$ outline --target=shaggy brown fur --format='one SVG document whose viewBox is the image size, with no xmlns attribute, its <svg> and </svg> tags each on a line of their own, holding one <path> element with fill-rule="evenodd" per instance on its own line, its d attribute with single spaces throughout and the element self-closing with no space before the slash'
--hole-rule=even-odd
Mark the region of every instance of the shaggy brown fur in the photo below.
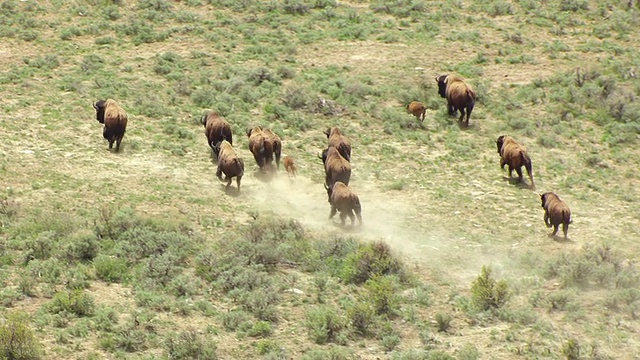
<svg viewBox="0 0 640 360">
<path fill-rule="evenodd" d="M 331 205 L 331 209 L 329 219 L 332 219 L 339 210 L 340 214 L 341 223 L 344 227 L 347 215 L 350 218 L 352 226 L 355 226 L 355 221 L 354 212 L 358 219 L 360 227 L 362 225 L 361 206 L 358 195 L 342 182 L 339 181 L 334 183 L 332 187 L 325 186 L 329 195 L 329 201 Z"/>
<path fill-rule="evenodd" d="M 340 130 L 336 127 L 331 127 L 324 131 L 324 133 L 328 139 L 328 147 L 335 147 L 346 160 L 350 162 L 351 154 L 351 145 L 349 139 L 345 136 L 341 134 Z"/>
<path fill-rule="evenodd" d="M 244 162 L 237 154 L 230 142 L 224 140 L 215 146 L 218 153 L 218 162 L 216 176 L 222 181 L 227 181 L 226 188 L 230 187 L 233 177 L 236 177 L 236 182 L 239 193 L 240 191 L 240 186 L 244 171 Z M 225 176 L 224 180 L 222 178 L 223 172 Z"/>
<path fill-rule="evenodd" d="M 260 127 L 255 127 L 247 129 L 247 135 L 249 139 L 249 149 L 253 155 L 255 160 L 261 171 L 265 172 L 268 171 L 272 164 L 273 160 L 273 143 L 269 140 Z"/>
<path fill-rule="evenodd" d="M 293 158 L 289 156 L 285 156 L 284 161 L 284 167 L 289 176 L 297 177 L 297 169 L 295 164 Z"/>
<path fill-rule="evenodd" d="M 348 186 L 352 169 L 351 168 L 350 163 L 341 155 L 335 147 L 331 146 L 324 151 L 322 156 L 325 168 L 325 183 L 327 187 L 331 188 L 335 182 L 341 182 Z"/>
<path fill-rule="evenodd" d="M 541 197 L 541 207 L 545 210 L 544 219 L 545 223 L 548 228 L 554 227 L 552 236 L 556 235 L 560 224 L 562 224 L 564 238 L 567 239 L 568 227 L 572 222 L 571 213 L 570 209 L 567 204 L 562 201 L 557 194 L 551 192 L 547 192 L 540 195 Z"/>
<path fill-rule="evenodd" d="M 417 101 L 413 101 L 408 105 L 407 106 L 407 111 L 413 115 L 419 120 L 423 123 L 425 116 L 426 112 L 426 108 L 423 103 Z"/>
<path fill-rule="evenodd" d="M 280 162 L 282 147 L 282 142 L 280 137 L 269 129 L 263 129 L 263 133 L 266 138 L 272 143 L 273 154 L 275 155 L 275 159 L 277 168 L 279 171 L 279 166 Z"/>
<path fill-rule="evenodd" d="M 116 147 L 115 151 L 118 152 L 120 145 L 125 133 L 128 119 L 127 114 L 113 99 L 109 99 L 105 100 L 100 100 L 93 104 L 93 106 L 96 111 L 97 121 L 104 124 L 103 137 L 108 140 L 109 145 L 109 149 L 112 149 L 114 141 L 116 143 Z"/>
<path fill-rule="evenodd" d="M 476 94 L 470 85 L 465 82 L 460 76 L 454 75 L 444 75 L 438 76 L 434 79 L 438 85 L 438 92 L 441 97 L 447 100 L 448 113 L 455 116 L 455 112 L 459 110 L 461 114 L 459 118 L 459 122 L 462 122 L 466 112 L 466 117 L 465 126 L 468 126 L 470 116 L 475 104 Z"/>
<path fill-rule="evenodd" d="M 508 165 L 509 174 L 509 178 L 511 178 L 513 169 L 515 169 L 518 175 L 519 182 L 523 182 L 523 176 L 521 168 L 524 166 L 531 181 L 531 188 L 535 188 L 535 185 L 532 174 L 532 165 L 530 157 L 528 156 L 526 148 L 518 143 L 512 138 L 506 135 L 502 135 L 497 138 L 496 142 L 497 148 L 501 158 L 500 164 L 502 169 L 504 169 L 505 165 Z"/>
<path fill-rule="evenodd" d="M 201 117 L 201 122 L 205 128 L 204 132 L 207 138 L 208 143 L 215 153 L 216 157 L 219 155 L 215 149 L 218 143 L 224 140 L 228 141 L 233 146 L 231 125 L 217 113 L 213 111 L 211 111 Z"/>
</svg>

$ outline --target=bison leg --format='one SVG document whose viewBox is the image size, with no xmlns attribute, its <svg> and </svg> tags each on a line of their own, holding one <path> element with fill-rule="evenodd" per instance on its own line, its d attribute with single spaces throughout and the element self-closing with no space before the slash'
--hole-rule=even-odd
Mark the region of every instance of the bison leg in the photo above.
<svg viewBox="0 0 640 360">
<path fill-rule="evenodd" d="M 356 210 L 356 215 L 358 219 L 359 225 L 362 226 L 362 220 L 361 211 Z"/>
<path fill-rule="evenodd" d="M 567 238 L 568 228 L 569 224 L 566 222 L 563 223 L 563 228 L 564 238 L 567 239 L 568 237 Z"/>
<path fill-rule="evenodd" d="M 117 139 L 116 140 L 116 152 L 119 152 L 120 146 L 122 139 L 122 137 L 121 137 Z"/>
<path fill-rule="evenodd" d="M 471 105 L 467 107 L 466 116 L 466 125 L 468 126 L 470 116 L 473 109 L 473 105 Z"/>
<path fill-rule="evenodd" d="M 340 213 L 341 225 L 344 226 L 345 224 L 346 218 L 347 216 L 347 212 L 345 212 L 341 211 Z"/>
<path fill-rule="evenodd" d="M 559 228 L 559 224 L 553 224 L 553 227 L 554 229 L 552 233 L 552 236 L 556 236 L 557 233 Z"/>
<path fill-rule="evenodd" d="M 460 122 L 462 122 L 464 118 L 465 114 L 464 108 L 460 108 L 460 116 L 458 120 Z"/>
<path fill-rule="evenodd" d="M 332 205 L 331 207 L 330 216 L 329 214 L 329 219 L 332 219 L 335 215 L 337 213 L 337 209 L 335 205 Z"/>
<path fill-rule="evenodd" d="M 553 225 L 549 222 L 549 214 L 547 210 L 545 210 L 544 218 L 545 224 L 547 228 L 549 228 Z"/>
<path fill-rule="evenodd" d="M 347 214 L 349 217 L 351 221 L 351 225 L 354 226 L 355 226 L 355 216 L 353 212 L 353 210 L 349 210 L 349 212 Z"/>
<path fill-rule="evenodd" d="M 240 188 L 241 180 L 242 176 L 237 176 L 236 178 L 236 182 L 238 190 L 238 192 L 240 192 Z"/>
<path fill-rule="evenodd" d="M 509 179 L 509 181 L 512 177 L 513 167 L 510 165 L 508 165 Z"/>
<path fill-rule="evenodd" d="M 450 104 L 447 105 L 448 109 L 448 114 L 451 116 L 455 115 L 456 110 L 454 106 Z"/>
<path fill-rule="evenodd" d="M 222 169 L 219 165 L 216 172 L 216 177 L 221 181 L 223 181 L 222 176 Z"/>
<path fill-rule="evenodd" d="M 518 181 L 521 182 L 523 181 L 523 176 L 522 169 L 519 167 L 518 167 L 515 169 L 518 175 Z"/>
</svg>

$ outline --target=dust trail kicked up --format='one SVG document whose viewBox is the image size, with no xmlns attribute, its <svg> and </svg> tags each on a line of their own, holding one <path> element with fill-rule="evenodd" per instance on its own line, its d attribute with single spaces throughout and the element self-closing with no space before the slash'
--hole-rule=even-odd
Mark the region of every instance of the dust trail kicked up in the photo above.
<svg viewBox="0 0 640 360">
<path fill-rule="evenodd" d="M 457 271 L 457 277 L 465 281 L 476 275 L 482 264 L 493 263 L 499 260 L 490 254 L 483 254 L 479 246 L 457 242 L 456 237 L 440 227 L 436 222 L 425 220 L 417 213 L 420 209 L 417 204 L 406 204 L 401 196 L 389 191 L 382 191 L 373 184 L 361 181 L 349 185 L 359 196 L 362 207 L 363 226 L 352 228 L 347 217 L 346 227 L 339 227 L 339 213 L 332 220 L 328 219 L 330 208 L 326 192 L 322 183 L 316 183 L 301 175 L 291 180 L 283 172 L 269 181 L 263 181 L 251 175 L 243 178 L 243 192 L 242 197 L 251 199 L 250 205 L 255 206 L 255 210 L 271 212 L 280 216 L 297 220 L 308 229 L 321 234 L 337 234 L 356 237 L 364 241 L 383 240 L 409 260 L 430 268 L 447 268 Z"/>
</svg>

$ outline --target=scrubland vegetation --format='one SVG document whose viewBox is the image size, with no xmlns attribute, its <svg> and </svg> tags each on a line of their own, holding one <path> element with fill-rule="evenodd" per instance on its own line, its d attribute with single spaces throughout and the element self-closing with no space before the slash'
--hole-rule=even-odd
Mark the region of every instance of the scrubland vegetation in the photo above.
<svg viewBox="0 0 640 360">
<path fill-rule="evenodd" d="M 640 274 L 638 270 L 640 207 L 639 177 L 640 91 L 639 5 L 636 1 L 530 0 L 363 1 L 301 0 L 267 1 L 184 0 L 117 0 L 35 1 L 0 0 L 0 132 L 3 140 L 0 146 L 0 359 L 541 359 L 634 359 L 639 355 Z M 360 231 L 331 225 L 319 153 L 327 142 L 322 130 L 337 125 L 352 141 L 353 186 L 362 201 L 364 227 Z M 538 192 L 555 191 L 571 206 L 574 221 L 569 230 L 569 241 L 548 237 L 537 193 L 503 178 L 494 139 L 508 133 L 529 149 Z M 234 144 L 248 166 L 240 196 L 226 194 L 217 179 L 199 117 L 209 110 L 220 112 L 233 126 Z M 298 177 L 290 181 L 283 172 L 269 182 L 259 178 L 246 144 L 245 128 L 252 125 L 270 126 L 283 140 L 285 153 L 297 159 Z M 437 93 L 434 76 L 452 72 L 462 75 L 479 94 L 469 128 L 460 128 Z M 114 98 L 130 115 L 121 153 L 109 152 L 91 104 L 105 98 Z M 414 99 L 427 105 L 426 119 L 422 124 L 404 109 Z"/>
</svg>

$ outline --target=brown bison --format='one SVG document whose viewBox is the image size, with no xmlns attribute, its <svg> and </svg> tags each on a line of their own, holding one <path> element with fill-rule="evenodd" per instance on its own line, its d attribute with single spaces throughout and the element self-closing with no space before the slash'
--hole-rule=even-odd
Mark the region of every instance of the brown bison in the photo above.
<svg viewBox="0 0 640 360">
<path fill-rule="evenodd" d="M 415 116 L 421 122 L 423 122 L 425 117 L 426 112 L 426 108 L 423 103 L 416 101 L 412 101 L 411 103 L 407 105 L 407 112 Z"/>
<path fill-rule="evenodd" d="M 297 169 L 295 164 L 293 158 L 287 155 L 284 159 L 284 167 L 289 176 L 291 176 L 296 177 L 297 173 Z"/>
<path fill-rule="evenodd" d="M 336 127 L 331 127 L 324 131 L 324 133 L 328 139 L 328 147 L 335 147 L 346 160 L 350 162 L 351 152 L 351 147 L 349 139 L 345 136 L 341 134 L 340 130 Z"/>
<path fill-rule="evenodd" d="M 97 121 L 104 125 L 103 136 L 109 142 L 109 149 L 112 149 L 114 141 L 116 143 L 116 147 L 115 151 L 118 152 L 122 140 L 125 133 L 128 119 L 127 114 L 113 99 L 108 99 L 106 100 L 100 100 L 93 104 L 93 106 L 97 114 Z"/>
<path fill-rule="evenodd" d="M 469 84 L 465 83 L 461 77 L 456 75 L 448 75 L 437 76 L 435 79 L 438 85 L 438 94 L 447 100 L 447 106 L 449 115 L 455 115 L 455 112 L 459 110 L 461 114 L 458 122 L 462 122 L 466 112 L 466 120 L 465 125 L 468 126 L 470 116 L 475 104 L 476 97 L 476 93 Z"/>
<path fill-rule="evenodd" d="M 233 177 L 236 177 L 238 192 L 240 192 L 240 186 L 244 171 L 244 162 L 237 154 L 230 142 L 223 140 L 215 145 L 214 151 L 219 154 L 216 175 L 218 179 L 222 181 L 227 181 L 226 190 L 230 187 Z M 223 172 L 225 176 L 224 180 L 222 178 Z"/>
<path fill-rule="evenodd" d="M 272 163 L 274 151 L 273 150 L 273 142 L 266 136 L 261 128 L 256 126 L 252 128 L 247 129 L 247 135 L 249 139 L 249 151 L 252 153 L 257 164 L 261 170 L 267 172 Z"/>
<path fill-rule="evenodd" d="M 228 141 L 233 146 L 231 125 L 215 111 L 211 111 L 201 117 L 201 122 L 205 129 L 204 131 L 209 145 L 215 153 L 216 157 L 219 155 L 216 151 L 216 145 L 224 140 Z"/>
<path fill-rule="evenodd" d="M 352 227 L 355 225 L 355 216 L 357 216 L 360 227 L 362 224 L 361 209 L 361 205 L 357 194 L 353 191 L 345 184 L 337 180 L 332 186 L 325 186 L 329 197 L 329 202 L 331 205 L 331 209 L 329 219 L 332 219 L 339 210 L 340 213 L 341 225 L 345 226 L 345 221 L 347 216 L 350 218 Z"/>
<path fill-rule="evenodd" d="M 553 233 L 550 235 L 555 236 L 557 233 L 559 225 L 562 224 L 563 228 L 564 238 L 567 239 L 568 226 L 572 223 L 571 212 L 567 204 L 562 201 L 557 194 L 551 192 L 540 194 L 542 207 L 545 211 L 544 218 L 545 223 L 548 228 L 554 227 Z"/>
<path fill-rule="evenodd" d="M 351 172 L 351 165 L 338 151 L 335 147 L 331 146 L 324 150 L 321 157 L 325 167 L 325 183 L 326 187 L 331 188 L 335 182 L 341 182 L 347 186 L 349 183 Z"/>
<path fill-rule="evenodd" d="M 263 133 L 264 135 L 272 144 L 273 153 L 275 156 L 276 166 L 278 170 L 281 156 L 282 146 L 282 142 L 280 137 L 269 129 L 263 129 Z"/>
<path fill-rule="evenodd" d="M 502 135 L 497 138 L 496 142 L 497 148 L 501 158 L 500 164 L 502 169 L 504 169 L 505 165 L 508 165 L 509 174 L 509 178 L 511 178 L 513 169 L 515 169 L 519 177 L 519 182 L 523 182 L 523 176 L 521 168 L 524 166 L 531 181 L 531 188 L 535 188 L 535 184 L 532 175 L 532 165 L 530 157 L 528 156 L 526 148 L 515 141 L 512 137 L 506 135 Z"/>
</svg>

